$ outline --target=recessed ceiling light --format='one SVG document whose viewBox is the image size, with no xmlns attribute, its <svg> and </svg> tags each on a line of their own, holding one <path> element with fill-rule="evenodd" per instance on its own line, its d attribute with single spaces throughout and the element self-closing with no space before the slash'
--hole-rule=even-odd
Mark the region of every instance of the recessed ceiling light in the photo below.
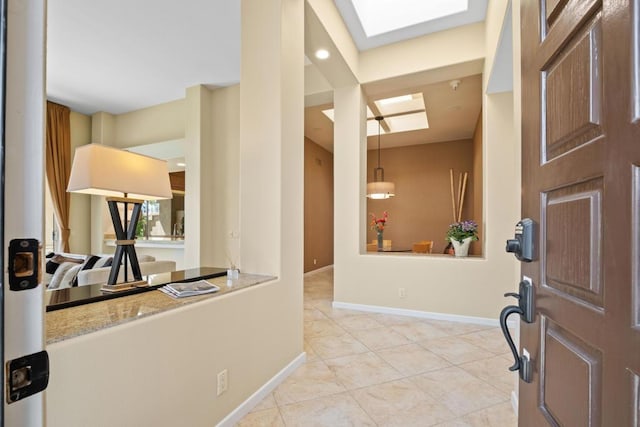
<svg viewBox="0 0 640 427">
<path fill-rule="evenodd" d="M 318 59 L 323 60 L 328 59 L 330 56 L 330 54 L 328 50 L 324 49 L 318 49 L 315 53 L 315 57 Z"/>
</svg>

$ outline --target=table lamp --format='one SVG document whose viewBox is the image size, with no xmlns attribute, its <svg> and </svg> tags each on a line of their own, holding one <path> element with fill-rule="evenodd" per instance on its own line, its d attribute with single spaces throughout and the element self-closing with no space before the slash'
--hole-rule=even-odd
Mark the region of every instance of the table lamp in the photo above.
<svg viewBox="0 0 640 427">
<path fill-rule="evenodd" d="M 113 224 L 116 238 L 116 248 L 107 284 L 103 286 L 102 291 L 115 292 L 141 286 L 146 286 L 147 282 L 143 281 L 135 249 L 135 233 L 143 201 L 148 200 L 171 199 L 172 195 L 167 164 L 166 161 L 100 144 L 94 143 L 81 146 L 76 149 L 67 190 L 69 192 L 105 196 Z M 119 271 L 124 256 L 124 282 L 117 283 Z M 127 257 L 130 262 L 133 280 L 128 281 Z M 124 205 L 124 218 L 122 219 L 118 208 L 119 204 Z M 130 203 L 133 207 L 131 220 L 128 219 L 128 210 Z"/>
</svg>

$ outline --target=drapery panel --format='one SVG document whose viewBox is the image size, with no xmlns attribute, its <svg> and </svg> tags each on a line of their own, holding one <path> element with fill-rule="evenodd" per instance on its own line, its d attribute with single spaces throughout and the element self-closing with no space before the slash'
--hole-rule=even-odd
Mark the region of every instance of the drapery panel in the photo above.
<svg viewBox="0 0 640 427">
<path fill-rule="evenodd" d="M 64 252 L 69 252 L 69 242 L 70 232 L 69 223 L 70 201 L 71 197 L 67 190 L 71 167 L 70 126 L 70 111 L 68 107 L 47 101 L 46 140 L 46 174 L 53 204 L 61 236 L 57 250 Z"/>
</svg>

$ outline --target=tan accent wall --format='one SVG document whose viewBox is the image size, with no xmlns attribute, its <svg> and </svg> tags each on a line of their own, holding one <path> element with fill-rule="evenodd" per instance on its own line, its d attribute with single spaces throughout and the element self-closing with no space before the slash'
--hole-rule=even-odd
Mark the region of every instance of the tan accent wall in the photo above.
<svg viewBox="0 0 640 427">
<path fill-rule="evenodd" d="M 473 219 L 474 208 L 475 188 L 473 165 L 473 140 L 461 140 L 457 141 L 410 146 L 381 150 L 381 164 L 385 173 L 385 180 L 394 182 L 396 187 L 396 196 L 385 200 L 367 200 L 367 215 L 372 212 L 379 218 L 385 210 L 389 213 L 388 225 L 384 231 L 384 239 L 392 240 L 392 247 L 399 249 L 411 249 L 413 243 L 423 240 L 434 240 L 433 253 L 442 253 L 447 243 L 445 239 L 447 230 L 453 219 L 451 199 L 449 169 L 454 168 L 456 186 L 461 173 L 468 172 L 467 187 L 462 219 Z M 373 171 L 377 163 L 377 150 L 368 150 L 367 169 L 368 183 L 373 179 Z M 368 227 L 367 242 L 376 239 L 376 233 Z M 371 218 L 367 216 L 368 224 Z"/>
<path fill-rule="evenodd" d="M 334 214 L 333 207 L 333 154 L 324 149 L 309 139 L 305 137 L 304 172 L 304 273 L 313 270 L 333 264 L 333 218 Z"/>
<path fill-rule="evenodd" d="M 473 200 L 473 209 L 471 217 L 478 223 L 478 230 L 479 240 L 471 244 L 470 250 L 470 254 L 478 255 L 482 254 L 482 249 L 484 240 L 483 237 L 484 233 L 483 206 L 483 143 L 482 112 L 480 112 L 473 137 L 473 177 L 472 182 L 474 183 Z"/>
</svg>

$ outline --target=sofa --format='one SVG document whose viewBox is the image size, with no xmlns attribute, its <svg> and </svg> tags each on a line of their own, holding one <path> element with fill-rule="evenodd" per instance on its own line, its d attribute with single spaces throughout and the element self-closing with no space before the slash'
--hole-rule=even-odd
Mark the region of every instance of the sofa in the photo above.
<svg viewBox="0 0 640 427">
<path fill-rule="evenodd" d="M 51 290 L 106 283 L 110 274 L 113 255 L 88 255 L 65 253 L 51 253 L 46 256 L 44 268 L 44 282 L 47 288 Z M 148 255 L 139 255 L 138 259 L 141 271 L 143 276 L 174 271 L 176 270 L 176 262 L 166 260 L 157 260 L 153 257 Z M 124 269 L 121 265 L 118 281 L 124 280 Z M 131 272 L 129 268 L 129 280 L 131 280 Z"/>
</svg>

